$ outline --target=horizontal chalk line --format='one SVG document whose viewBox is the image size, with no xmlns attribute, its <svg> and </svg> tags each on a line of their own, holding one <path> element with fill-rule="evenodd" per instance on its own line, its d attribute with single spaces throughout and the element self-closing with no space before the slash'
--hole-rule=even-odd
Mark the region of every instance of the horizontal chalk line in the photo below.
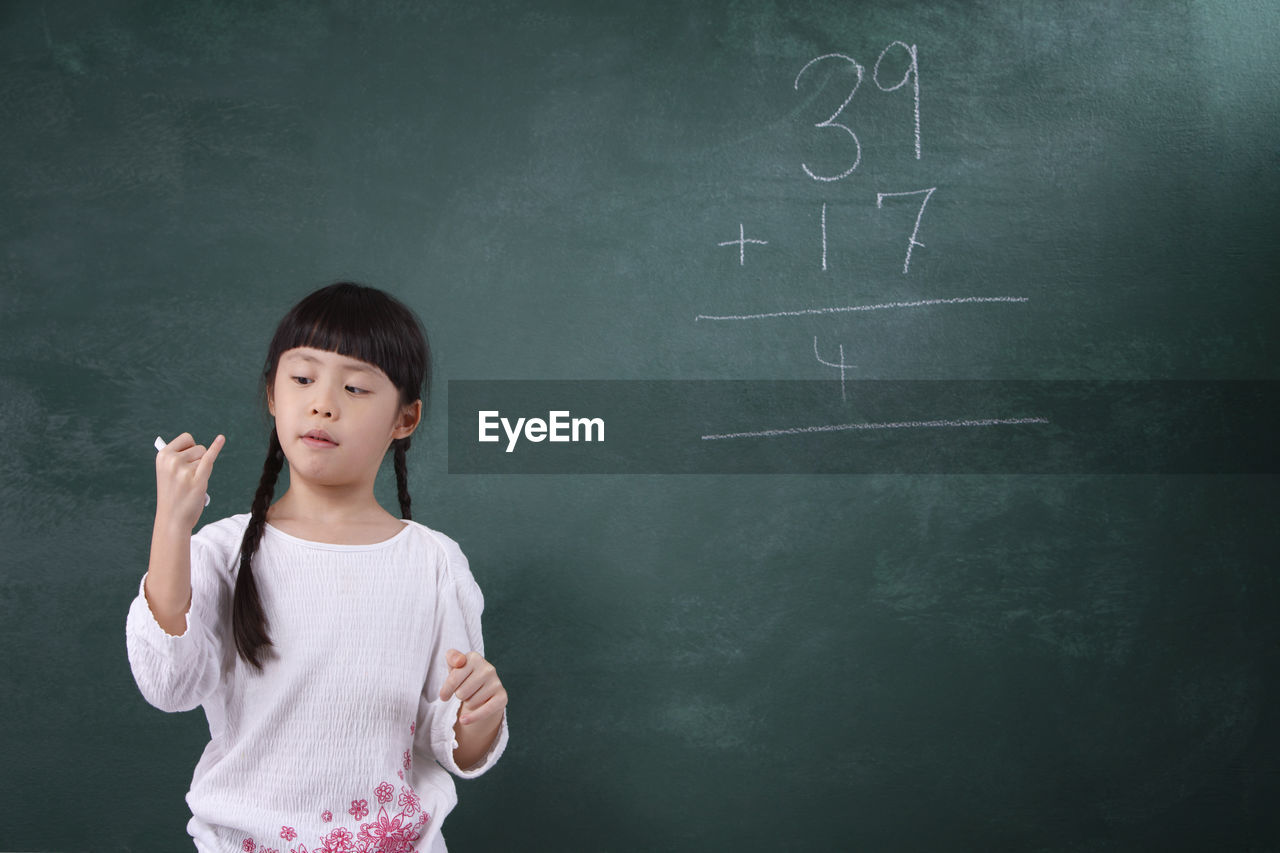
<svg viewBox="0 0 1280 853">
<path fill-rule="evenodd" d="M 1000 296 L 992 297 L 971 297 L 963 297 L 932 299 L 903 302 L 895 302 L 866 305 L 807 309 L 767 313 L 740 315 L 697 315 L 694 321 L 709 320 L 748 320 L 837 313 L 878 310 L 894 308 L 908 308 L 944 304 L 1013 302 L 1029 302 L 1029 297 Z"/>
<path fill-rule="evenodd" d="M 859 423 L 813 426 L 734 433 L 701 435 L 701 439 L 708 440 L 754 437 L 767 437 L 798 434 L 858 430 L 917 428 L 988 426 L 1011 424 L 1049 423 L 1048 419 L 1037 417 L 1024 418 L 941 420 L 876 423 Z"/>
</svg>

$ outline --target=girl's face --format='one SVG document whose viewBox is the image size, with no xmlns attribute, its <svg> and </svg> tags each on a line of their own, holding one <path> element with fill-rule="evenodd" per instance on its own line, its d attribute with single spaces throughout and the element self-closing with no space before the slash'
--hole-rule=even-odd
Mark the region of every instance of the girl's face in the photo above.
<svg viewBox="0 0 1280 853">
<path fill-rule="evenodd" d="M 277 434 L 290 466 L 290 476 L 324 486 L 372 486 L 383 458 L 392 440 L 411 435 L 421 416 L 421 401 L 401 407 L 399 391 L 380 368 L 351 357 L 309 347 L 300 347 L 285 351 L 278 360 L 275 378 L 268 392 L 269 410 L 275 418 Z"/>
</svg>

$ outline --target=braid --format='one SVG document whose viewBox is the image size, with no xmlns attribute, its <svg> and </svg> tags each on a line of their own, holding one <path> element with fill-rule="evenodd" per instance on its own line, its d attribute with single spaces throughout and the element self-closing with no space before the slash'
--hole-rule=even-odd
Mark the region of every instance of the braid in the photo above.
<svg viewBox="0 0 1280 853">
<path fill-rule="evenodd" d="M 252 559 L 258 548 L 265 529 L 267 509 L 271 501 L 278 476 L 283 466 L 284 456 L 275 428 L 270 432 L 269 447 L 260 481 L 252 503 L 251 516 L 241 543 L 240 564 L 235 584 L 232 612 L 233 632 L 238 653 L 248 663 L 261 671 L 262 667 L 261 657 L 263 648 L 273 646 L 267 632 L 267 621 L 252 572 Z"/>
<path fill-rule="evenodd" d="M 394 466 L 397 483 L 397 489 L 402 519 L 411 520 L 411 513 L 410 509 L 411 499 L 407 486 L 407 476 L 406 453 L 410 444 L 410 437 L 394 440 Z"/>
</svg>

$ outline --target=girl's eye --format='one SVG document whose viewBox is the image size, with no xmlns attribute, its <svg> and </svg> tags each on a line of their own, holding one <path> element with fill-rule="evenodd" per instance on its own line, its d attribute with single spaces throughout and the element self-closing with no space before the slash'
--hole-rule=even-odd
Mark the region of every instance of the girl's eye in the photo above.
<svg viewBox="0 0 1280 853">
<path fill-rule="evenodd" d="M 349 386 L 345 386 L 347 391 L 355 395 L 360 395 L 368 393 L 365 389 L 363 389 L 353 386 L 347 385 Z"/>
<path fill-rule="evenodd" d="M 298 384 L 301 385 L 305 385 L 313 381 L 309 377 L 295 376 L 291 378 Z"/>
</svg>

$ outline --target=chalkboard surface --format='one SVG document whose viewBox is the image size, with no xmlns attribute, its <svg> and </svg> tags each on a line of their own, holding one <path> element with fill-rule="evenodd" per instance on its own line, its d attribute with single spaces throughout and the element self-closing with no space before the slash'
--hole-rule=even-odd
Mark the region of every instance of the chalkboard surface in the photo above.
<svg viewBox="0 0 1280 853">
<path fill-rule="evenodd" d="M 416 518 L 459 540 L 484 591 L 487 649 L 510 691 L 511 747 L 493 772 L 466 784 L 445 829 L 452 850 L 1280 850 L 1280 527 L 1274 474 L 811 474 L 451 474 L 448 380 L 827 380 L 838 417 L 860 418 L 854 380 L 1280 380 L 1277 212 L 1280 208 L 1280 7 L 1270 2 L 630 2 L 11 3 L 0 8 L 0 584 L 1 849 L 147 852 L 187 849 L 185 791 L 209 732 L 202 712 L 166 716 L 141 699 L 125 660 L 124 617 L 146 564 L 154 497 L 154 436 L 227 434 L 203 522 L 247 510 L 270 427 L 255 383 L 273 323 L 304 292 L 348 278 L 390 289 L 424 316 L 437 357 L 432 409 L 409 457 Z M 815 413 L 792 409 L 767 426 L 812 426 Z M 837 453 L 865 453 L 871 433 L 850 431 Z M 935 443 L 964 440 L 966 425 L 931 432 Z M 389 470 L 378 494 L 394 507 Z"/>
</svg>

